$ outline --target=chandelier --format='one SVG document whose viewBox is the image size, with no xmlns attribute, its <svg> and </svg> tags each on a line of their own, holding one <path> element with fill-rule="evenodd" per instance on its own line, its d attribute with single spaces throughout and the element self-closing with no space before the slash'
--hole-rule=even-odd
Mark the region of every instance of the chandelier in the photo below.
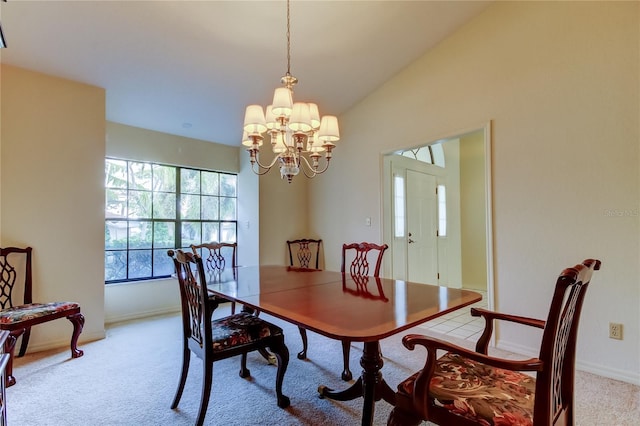
<svg viewBox="0 0 640 426">
<path fill-rule="evenodd" d="M 289 183 L 301 170 L 309 179 L 325 172 L 328 167 L 336 141 L 340 139 L 337 116 L 326 115 L 321 118 L 316 103 L 293 102 L 293 88 L 299 80 L 290 73 L 291 56 L 290 51 L 290 2 L 287 0 L 287 73 L 280 79 L 283 86 L 275 89 L 272 104 L 263 109 L 261 105 L 248 105 L 245 112 L 242 143 L 249 153 L 252 170 L 259 175 L 265 174 L 277 164 L 280 170 L 282 180 L 286 177 Z M 262 164 L 259 158 L 260 148 L 263 144 L 265 131 L 270 137 L 270 141 L 275 158 L 268 164 Z M 320 168 L 320 159 L 324 152 L 325 158 L 324 166 Z"/>
</svg>

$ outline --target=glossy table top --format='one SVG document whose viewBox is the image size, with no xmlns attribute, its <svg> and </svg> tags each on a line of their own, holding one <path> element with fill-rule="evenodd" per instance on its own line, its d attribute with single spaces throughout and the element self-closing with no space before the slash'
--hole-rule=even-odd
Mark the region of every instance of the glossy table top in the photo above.
<svg viewBox="0 0 640 426">
<path fill-rule="evenodd" d="M 250 266 L 224 270 L 222 274 L 208 277 L 208 288 L 210 292 L 236 301 L 334 339 L 346 339 L 352 341 L 376 341 L 481 300 L 481 295 L 471 291 L 382 278 L 365 277 L 363 282 L 355 282 L 350 275 L 332 271 L 301 271 L 282 266 Z"/>
</svg>

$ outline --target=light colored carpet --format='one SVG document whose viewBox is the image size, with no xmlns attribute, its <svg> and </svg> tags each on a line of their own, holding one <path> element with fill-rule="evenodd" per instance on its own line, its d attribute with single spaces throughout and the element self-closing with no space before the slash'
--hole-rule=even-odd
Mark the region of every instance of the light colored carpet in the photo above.
<svg viewBox="0 0 640 426">
<path fill-rule="evenodd" d="M 7 390 L 8 423 L 13 426 L 188 425 L 195 423 L 199 402 L 201 381 L 201 361 L 192 356 L 190 373 L 179 408 L 175 411 L 169 408 L 175 391 L 181 363 L 181 323 L 177 314 L 109 326 L 106 339 L 81 345 L 86 355 L 73 361 L 67 349 L 28 354 L 16 360 L 13 371 L 18 383 Z M 214 363 L 213 389 L 205 423 L 213 425 L 356 425 L 360 423 L 361 399 L 348 402 L 337 402 L 317 397 L 317 385 L 324 384 L 335 389 L 343 389 L 346 384 L 339 377 L 341 370 L 341 343 L 309 332 L 309 361 L 300 361 L 295 356 L 302 346 L 297 327 L 263 314 L 268 319 L 283 326 L 291 356 L 284 383 L 284 393 L 291 398 L 291 406 L 284 410 L 276 406 L 274 386 L 276 367 L 269 365 L 256 353 L 249 356 L 250 380 L 238 377 L 239 357 Z M 578 371 L 576 382 L 576 402 L 577 426 L 636 426 L 640 417 L 640 392 L 638 387 Z M 383 376 L 392 388 L 421 367 L 424 359 L 422 350 L 408 351 L 399 343 L 403 333 L 381 341 L 384 358 Z M 384 425 L 391 408 L 385 401 L 376 403 L 375 425 Z M 360 343 L 353 343 L 350 369 L 359 376 Z M 410 331 L 424 333 L 423 329 L 417 328 Z"/>
</svg>

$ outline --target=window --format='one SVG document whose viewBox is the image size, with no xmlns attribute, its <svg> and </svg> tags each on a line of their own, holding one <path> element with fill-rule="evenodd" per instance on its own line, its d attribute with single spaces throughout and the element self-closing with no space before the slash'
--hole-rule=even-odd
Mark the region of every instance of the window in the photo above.
<svg viewBox="0 0 640 426">
<path fill-rule="evenodd" d="M 430 145 L 417 148 L 410 149 L 402 151 L 398 154 L 400 155 L 430 164 L 433 164 L 440 167 L 445 167 L 445 159 L 443 147 L 441 143 Z"/>
<path fill-rule="evenodd" d="M 443 237 L 447 236 L 447 219 L 446 196 L 446 190 L 445 186 L 440 184 L 441 185 L 437 185 L 438 211 L 438 236 Z"/>
<path fill-rule="evenodd" d="M 106 158 L 105 166 L 105 283 L 111 283 L 167 277 L 173 273 L 174 267 L 166 253 L 168 249 L 179 248 L 190 250 L 189 245 L 215 241 L 236 242 L 237 224 L 237 175 L 151 163 Z"/>
<path fill-rule="evenodd" d="M 404 177 L 400 175 L 394 175 L 394 236 L 397 238 L 404 238 L 405 234 L 405 200 Z"/>
</svg>

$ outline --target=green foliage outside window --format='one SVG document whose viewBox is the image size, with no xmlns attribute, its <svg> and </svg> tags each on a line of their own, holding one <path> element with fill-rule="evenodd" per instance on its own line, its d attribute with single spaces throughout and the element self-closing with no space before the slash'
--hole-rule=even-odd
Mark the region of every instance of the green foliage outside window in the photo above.
<svg viewBox="0 0 640 426">
<path fill-rule="evenodd" d="M 109 283 L 165 277 L 173 274 L 173 265 L 166 253 L 168 249 L 177 248 L 189 249 L 189 245 L 215 241 L 235 242 L 237 230 L 237 175 L 143 162 L 107 158 L 105 164 L 105 282 Z"/>
</svg>

